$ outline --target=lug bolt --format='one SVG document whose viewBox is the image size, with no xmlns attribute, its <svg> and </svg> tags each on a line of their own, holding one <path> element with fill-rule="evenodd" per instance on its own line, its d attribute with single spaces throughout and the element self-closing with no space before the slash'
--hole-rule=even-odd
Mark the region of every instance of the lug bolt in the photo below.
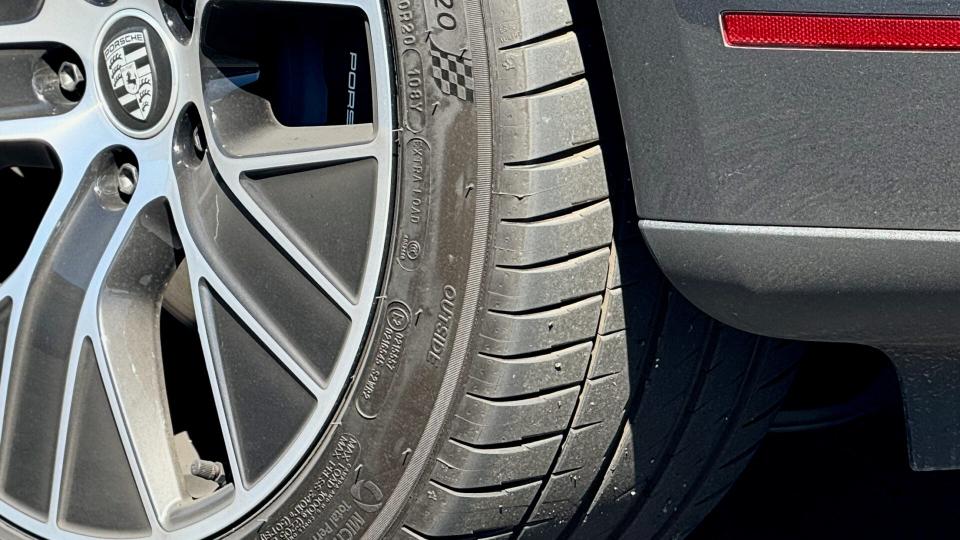
<svg viewBox="0 0 960 540">
<path fill-rule="evenodd" d="M 189 22 L 192 22 L 194 18 L 194 13 L 196 8 L 196 4 L 195 0 L 181 0 L 180 5 L 180 10 L 185 20 Z"/>
<path fill-rule="evenodd" d="M 198 156 L 202 156 L 205 152 L 205 141 L 199 125 L 194 127 L 192 135 L 192 140 L 194 147 L 195 151 Z"/>
<path fill-rule="evenodd" d="M 225 475 L 223 465 L 218 462 L 214 462 L 198 459 L 191 464 L 190 471 L 191 475 L 211 481 L 215 482 L 222 486 L 225 482 Z"/>
<path fill-rule="evenodd" d="M 117 177 L 118 181 L 117 188 L 121 194 L 130 197 L 134 192 L 138 182 L 138 171 L 137 166 L 127 163 L 120 166 Z"/>
<path fill-rule="evenodd" d="M 76 91 L 80 83 L 84 81 L 84 77 L 79 67 L 75 64 L 71 62 L 65 62 L 61 64 L 58 73 L 59 83 L 63 92 L 72 92 Z"/>
</svg>

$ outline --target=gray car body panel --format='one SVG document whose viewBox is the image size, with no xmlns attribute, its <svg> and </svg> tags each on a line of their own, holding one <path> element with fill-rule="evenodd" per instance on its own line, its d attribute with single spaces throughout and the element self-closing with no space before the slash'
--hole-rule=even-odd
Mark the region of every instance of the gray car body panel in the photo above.
<svg viewBox="0 0 960 540">
<path fill-rule="evenodd" d="M 960 372 L 960 212 L 960 124 L 957 120 L 960 84 L 960 53 L 937 53 L 734 48 L 724 45 L 720 14 L 729 11 L 753 11 L 896 15 L 960 16 L 960 4 L 939 1 L 773 0 L 599 0 L 617 91 L 642 231 L 661 268 L 682 293 L 712 316 L 741 329 L 776 337 L 869 344 L 887 351 L 899 369 L 909 426 L 912 464 L 918 469 L 960 469 Z"/>
</svg>

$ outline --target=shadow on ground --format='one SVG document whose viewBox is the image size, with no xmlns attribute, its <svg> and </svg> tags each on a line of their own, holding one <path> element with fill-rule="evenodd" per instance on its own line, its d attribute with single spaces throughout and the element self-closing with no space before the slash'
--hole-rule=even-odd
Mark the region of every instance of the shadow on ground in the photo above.
<svg viewBox="0 0 960 540">
<path fill-rule="evenodd" d="M 902 415 L 895 406 L 885 411 L 842 426 L 814 432 L 770 434 L 739 481 L 693 536 L 691 540 L 735 539 L 740 540 L 829 539 L 960 539 L 960 472 L 913 472 L 908 468 Z"/>
</svg>

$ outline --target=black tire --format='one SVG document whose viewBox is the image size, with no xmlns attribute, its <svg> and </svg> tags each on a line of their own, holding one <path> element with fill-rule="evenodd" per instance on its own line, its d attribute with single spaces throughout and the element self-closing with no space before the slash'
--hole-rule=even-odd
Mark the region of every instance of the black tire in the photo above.
<svg viewBox="0 0 960 540">
<path fill-rule="evenodd" d="M 388 7 L 395 31 L 398 102 L 398 201 L 392 251 L 377 317 L 355 378 L 336 421 L 286 490 L 234 533 L 261 538 L 649 538 L 682 538 L 702 519 L 738 476 L 763 436 L 789 385 L 793 364 L 788 346 L 724 327 L 693 307 L 671 288 L 647 252 L 636 226 L 629 183 L 614 164 L 600 135 L 577 32 L 579 25 L 596 25 L 596 7 L 584 7 L 576 25 L 565 0 L 389 0 Z M 607 84 L 601 67 L 593 84 Z"/>
</svg>

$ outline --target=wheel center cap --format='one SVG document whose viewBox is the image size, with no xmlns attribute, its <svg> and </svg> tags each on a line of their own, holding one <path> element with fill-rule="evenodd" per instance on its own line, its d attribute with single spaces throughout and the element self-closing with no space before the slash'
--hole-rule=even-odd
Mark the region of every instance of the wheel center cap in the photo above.
<svg viewBox="0 0 960 540">
<path fill-rule="evenodd" d="M 142 138 L 150 137 L 160 130 L 167 119 L 174 90 L 173 68 L 166 44 L 153 24 L 139 15 L 121 14 L 118 18 L 114 18 L 100 38 L 98 49 L 98 75 L 100 94 L 116 126 L 129 135 Z"/>
</svg>

